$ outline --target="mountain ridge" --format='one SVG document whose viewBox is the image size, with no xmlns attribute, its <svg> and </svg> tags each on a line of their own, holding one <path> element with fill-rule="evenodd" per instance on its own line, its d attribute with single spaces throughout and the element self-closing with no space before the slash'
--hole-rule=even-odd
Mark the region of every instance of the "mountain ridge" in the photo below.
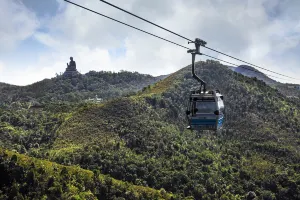
<svg viewBox="0 0 300 200">
<path fill-rule="evenodd" d="M 50 79 L 46 79 L 26 86 L 16 86 L 5 84 L 0 85 L 0 101 L 3 102 L 24 101 L 22 102 L 31 101 L 45 102 L 54 101 L 66 101 L 77 102 L 86 100 L 90 98 L 93 98 L 97 95 L 103 99 L 111 98 L 128 94 L 135 92 L 168 76 L 169 75 L 163 75 L 156 77 L 150 75 L 142 74 L 135 72 L 122 71 L 117 73 L 108 71 L 109 72 L 99 71 L 101 72 L 90 71 L 88 73 L 71 78 L 65 78 L 62 76 L 58 76 Z"/>
<path fill-rule="evenodd" d="M 232 68 L 232 70 L 236 72 L 244 75 L 250 77 L 256 77 L 256 78 L 265 82 L 270 85 L 276 85 L 280 84 L 280 83 L 270 78 L 262 72 L 261 72 L 255 68 L 247 65 L 240 65 L 240 66 Z"/>
<path fill-rule="evenodd" d="M 29 111 L 19 109 L 10 111 L 6 107 L 2 113 L 0 131 L 5 132 L 6 139 L 17 145 L 8 148 L 14 148 L 21 151 L 26 141 L 38 144 L 25 146 L 28 155 L 46 159 L 65 165 L 78 165 L 85 169 L 96 171 L 122 181 L 126 181 L 137 185 L 159 189 L 178 195 L 179 199 L 191 197 L 198 199 L 242 199 L 247 198 L 247 194 L 252 191 L 260 199 L 296 199 L 300 194 L 299 190 L 300 180 L 299 161 L 300 125 L 299 120 L 300 100 L 287 98 L 277 90 L 269 86 L 265 82 L 233 72 L 223 65 L 217 63 L 203 62 L 198 62 L 196 66 L 196 73 L 207 83 L 208 89 L 219 89 L 224 96 L 224 101 L 226 109 L 226 120 L 223 130 L 217 134 L 207 131 L 200 133 L 186 130 L 187 122 L 185 116 L 185 107 L 190 89 L 200 86 L 192 77 L 190 65 L 170 75 L 166 78 L 129 95 L 117 97 L 98 104 L 93 103 L 78 105 L 78 109 L 69 109 L 63 105 L 55 109 L 51 108 L 40 111 L 28 118 L 24 117 Z M 46 121 L 49 126 L 45 131 L 28 138 L 29 133 L 23 134 L 23 127 L 35 127 L 39 130 Z M 39 138 L 47 132 L 50 136 L 48 146 L 38 142 Z M 42 117 L 33 117 L 39 115 L 46 117 L 43 123 L 39 121 Z M 46 130 L 54 130 L 53 135 Z M 52 126 L 48 122 L 55 122 Z M 34 122 L 35 126 L 28 122 Z"/>
</svg>

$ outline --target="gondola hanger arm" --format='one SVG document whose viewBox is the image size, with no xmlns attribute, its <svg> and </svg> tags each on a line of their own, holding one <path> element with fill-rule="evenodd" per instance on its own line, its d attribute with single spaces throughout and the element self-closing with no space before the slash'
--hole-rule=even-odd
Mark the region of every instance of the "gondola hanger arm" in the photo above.
<svg viewBox="0 0 300 200">
<path fill-rule="evenodd" d="M 190 49 L 186 52 L 192 54 L 192 72 L 193 78 L 195 78 L 199 83 L 200 81 L 201 86 L 200 88 L 200 92 L 201 94 L 202 87 L 203 85 L 203 91 L 206 92 L 206 83 L 199 77 L 195 74 L 195 59 L 196 55 L 203 55 L 200 52 L 200 46 L 205 46 L 207 43 L 204 41 L 198 38 L 196 38 L 194 42 L 187 42 L 190 43 L 194 43 L 195 45 L 195 49 Z"/>
</svg>

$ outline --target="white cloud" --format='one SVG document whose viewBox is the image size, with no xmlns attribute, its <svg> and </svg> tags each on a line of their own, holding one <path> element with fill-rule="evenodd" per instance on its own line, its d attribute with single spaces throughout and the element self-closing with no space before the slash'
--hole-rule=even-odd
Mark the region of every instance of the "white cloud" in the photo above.
<svg viewBox="0 0 300 200">
<path fill-rule="evenodd" d="M 29 67 L 25 67 L 21 70 L 14 70 L 14 67 L 8 71 L 9 70 L 5 70 L 4 73 L 0 74 L 0 82 L 3 82 L 2 77 L 7 83 L 11 83 L 17 85 L 27 85 L 41 80 L 41 77 L 46 78 L 53 78 L 56 74 L 63 73 L 67 65 L 68 60 L 67 60 L 70 56 L 67 51 L 66 53 L 60 52 L 49 54 L 47 53 L 41 56 L 36 66 Z M 121 65 L 119 68 L 114 67 L 109 55 L 108 51 L 104 49 L 94 49 L 92 50 L 86 47 L 82 46 L 75 46 L 74 49 L 76 53 L 72 55 L 77 58 L 76 62 L 78 66 L 78 70 L 83 73 L 93 70 L 97 71 L 104 70 L 109 71 L 118 70 L 122 69 Z M 1 71 L 1 64 L 0 62 L 0 73 Z"/>
<path fill-rule="evenodd" d="M 56 48 L 61 44 L 56 40 L 51 36 L 51 35 L 40 32 L 38 32 L 34 34 L 34 37 L 43 44 L 47 46 L 55 48 L 56 46 Z"/>
<path fill-rule="evenodd" d="M 0 73 L 4 70 L 4 66 L 3 62 L 0 61 Z"/>
<path fill-rule="evenodd" d="M 298 78 L 300 61 L 300 56 L 293 56 L 297 48 L 299 49 L 300 31 L 299 16 L 292 7 L 297 6 L 298 2 L 291 0 L 287 3 L 277 0 L 246 1 L 234 0 L 223 1 L 211 0 L 179 0 L 175 1 L 171 0 L 162 1 L 158 0 L 147 1 L 137 0 L 111 0 L 110 2 L 133 12 L 178 33 L 192 39 L 198 37 L 207 41 L 207 46 L 211 47 L 274 71 Z M 84 73 L 90 70 L 103 70 L 118 71 L 122 69 L 155 75 L 168 74 L 190 64 L 191 57 L 186 50 L 107 19 L 72 5 L 57 0 L 60 4 L 60 11 L 47 25 L 49 33 L 36 32 L 34 35 L 37 40 L 54 50 L 42 56 L 36 66 L 32 66 L 28 69 L 31 74 L 25 78 L 5 79 L 11 81 L 17 81 L 21 84 L 27 84 L 53 75 L 64 70 L 69 57 L 73 56 L 80 71 Z M 193 44 L 188 46 L 187 41 L 108 6 L 96 0 L 74 0 L 74 2 L 88 7 L 99 12 L 183 45 L 193 48 Z M 126 47 L 126 54 L 119 57 L 115 57 L 109 54 L 109 49 L 117 49 Z M 238 64 L 242 63 L 203 49 L 204 53 Z M 278 17 L 270 17 L 268 11 L 276 8 Z M 208 59 L 201 56 L 201 60 Z"/>
<path fill-rule="evenodd" d="M 35 30 L 38 26 L 38 21 L 34 13 L 29 11 L 20 1 L 14 0 L 0 0 L 0 6 L 1 10 L 0 15 L 0 52 L 6 52 L 11 50 L 16 47 L 19 42 L 29 37 L 33 34 Z"/>
</svg>

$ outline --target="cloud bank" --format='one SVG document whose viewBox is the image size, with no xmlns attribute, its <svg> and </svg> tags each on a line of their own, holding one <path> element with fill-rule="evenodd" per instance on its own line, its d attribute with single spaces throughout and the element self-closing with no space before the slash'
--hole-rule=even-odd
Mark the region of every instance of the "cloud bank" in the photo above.
<svg viewBox="0 0 300 200">
<path fill-rule="evenodd" d="M 13 25 L 8 25 L 0 20 L 1 27 L 8 27 L 6 34 L 13 35 L 1 42 L 13 47 L 20 41 L 30 37 L 47 47 L 47 51 L 39 52 L 37 61 L 21 71 L 18 62 L 12 66 L 6 67 L 0 73 L 0 82 L 7 82 L 22 85 L 28 84 L 46 78 L 54 77 L 55 73 L 63 72 L 69 57 L 73 56 L 81 73 L 85 73 L 91 70 L 97 71 L 102 70 L 117 71 L 121 69 L 154 75 L 169 74 L 190 64 L 191 60 L 190 55 L 186 53 L 186 49 L 181 48 L 140 32 L 59 0 L 53 0 L 53 3 L 59 3 L 58 9 L 51 19 L 41 23 L 38 18 L 23 5 L 15 1 L 0 0 L 0 6 L 7 8 L 4 15 L 20 19 L 26 26 L 20 28 L 18 19 Z M 300 8 L 300 2 L 296 0 L 249 0 L 245 1 L 235 0 L 222 1 L 218 0 L 166 0 L 162 1 L 156 0 L 149 1 L 137 0 L 111 0 L 110 2 L 191 39 L 198 37 L 206 41 L 208 46 L 274 71 L 300 79 L 300 23 L 297 8 Z M 73 0 L 77 3 L 109 16 L 183 45 L 193 48 L 187 41 L 104 4 L 97 0 Z M 204 49 L 204 53 L 238 64 L 242 63 Z M 3 65 L 7 66 L 6 60 L 2 58 Z M 5 46 L 4 51 L 9 51 Z M 201 56 L 202 60 L 207 58 Z"/>
</svg>

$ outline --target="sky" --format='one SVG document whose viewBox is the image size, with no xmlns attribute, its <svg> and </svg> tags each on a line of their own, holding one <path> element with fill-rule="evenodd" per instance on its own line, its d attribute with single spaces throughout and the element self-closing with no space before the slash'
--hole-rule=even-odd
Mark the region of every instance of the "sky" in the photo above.
<svg viewBox="0 0 300 200">
<path fill-rule="evenodd" d="M 92 70 L 97 71 L 114 71 L 127 70 L 155 76 L 169 74 L 191 64 L 191 55 L 184 49 L 95 14 L 61 0 L 0 0 L 0 65 L 0 81 L 16 85 L 27 85 L 63 73 L 70 56 L 74 57 L 79 72 L 86 73 Z M 273 71 L 300 79 L 300 0 L 294 0 L 150 0 L 106 0 L 116 5 L 191 39 L 199 38 L 207 42 L 207 46 Z M 96 0 L 69 0 L 86 7 L 160 36 L 190 48 L 195 47 L 185 40 Z M 243 63 L 205 49 L 200 49 L 204 53 L 239 65 Z M 283 82 L 287 82 L 300 84 L 300 80 L 288 79 L 274 79 Z M 206 61 L 207 57 L 201 56 L 196 59 Z M 280 76 L 269 72 L 261 71 L 270 75 Z"/>
</svg>

